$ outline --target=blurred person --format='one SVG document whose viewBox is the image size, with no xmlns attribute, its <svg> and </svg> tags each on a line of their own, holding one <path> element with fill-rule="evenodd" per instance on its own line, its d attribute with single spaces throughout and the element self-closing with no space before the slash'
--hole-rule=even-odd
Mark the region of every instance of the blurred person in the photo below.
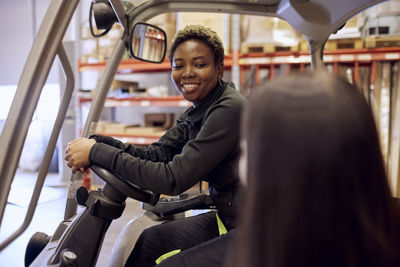
<svg viewBox="0 0 400 267">
<path fill-rule="evenodd" d="M 234 267 L 258 266 L 277 267 L 310 266 L 333 267 L 400 266 L 400 230 L 399 210 L 391 195 L 384 168 L 377 132 L 371 110 L 356 87 L 341 79 L 322 72 L 294 75 L 262 84 L 253 90 L 243 113 L 241 139 L 242 155 L 239 165 L 241 178 L 246 187 L 244 204 L 239 221 L 240 242 L 238 241 L 225 266 Z"/>
</svg>

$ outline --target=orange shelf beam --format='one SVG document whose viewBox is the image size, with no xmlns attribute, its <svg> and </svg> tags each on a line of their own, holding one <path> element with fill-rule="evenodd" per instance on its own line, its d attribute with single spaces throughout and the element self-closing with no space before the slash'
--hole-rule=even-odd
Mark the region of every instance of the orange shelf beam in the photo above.
<svg viewBox="0 0 400 267">
<path fill-rule="evenodd" d="M 130 72 L 144 72 L 165 71 L 170 71 L 171 67 L 168 59 L 166 59 L 161 63 L 154 63 L 144 62 L 134 59 L 129 59 L 127 60 L 122 60 L 118 68 L 118 71 L 126 73 L 127 69 Z M 106 61 L 94 63 L 82 63 L 79 59 L 78 64 L 78 68 L 79 72 L 90 70 L 103 70 L 105 67 L 107 62 Z"/>
<path fill-rule="evenodd" d="M 324 51 L 324 63 L 334 63 L 336 62 L 341 63 L 355 62 L 368 63 L 375 61 L 389 61 L 400 60 L 400 47 L 386 47 L 388 48 L 360 49 L 346 49 L 330 50 Z M 239 66 L 258 65 L 264 65 L 266 66 L 276 64 L 310 64 L 310 54 L 305 51 L 298 52 L 282 51 L 284 52 L 268 53 L 257 53 L 242 55 L 239 60 Z"/>
<path fill-rule="evenodd" d="M 122 60 L 118 68 L 119 72 L 127 73 L 144 72 L 162 72 L 171 70 L 170 62 L 168 58 L 164 58 L 166 59 L 161 63 L 153 63 L 145 62 L 133 59 Z M 107 62 L 106 61 L 94 63 L 84 63 L 78 60 L 78 68 L 79 72 L 87 70 L 103 70 L 105 67 Z M 233 61 L 232 57 L 230 55 L 226 55 L 224 62 L 225 69 L 228 69 L 232 67 Z"/>
<path fill-rule="evenodd" d="M 400 47 L 387 47 L 385 48 L 375 48 L 371 49 L 367 48 L 357 49 L 348 49 L 328 50 L 324 51 L 324 60 L 326 63 L 339 62 L 353 62 L 357 61 L 362 62 L 383 61 L 400 60 Z M 310 62 L 310 57 L 309 52 L 303 51 L 294 52 L 286 51 L 280 51 L 282 52 L 268 53 L 255 53 L 239 55 L 239 66 L 259 65 L 282 64 L 301 64 Z M 157 72 L 170 71 L 171 69 L 169 60 L 167 58 L 160 64 L 144 62 L 134 59 L 122 60 L 119 66 L 118 70 L 123 73 L 146 72 Z M 106 67 L 106 62 L 90 63 L 83 63 L 78 60 L 78 68 L 80 72 L 87 70 L 102 70 Z M 224 63 L 225 69 L 231 68 L 233 64 L 233 60 L 232 55 L 226 55 Z"/>
<path fill-rule="evenodd" d="M 169 96 L 165 97 L 140 97 L 118 98 L 107 98 L 104 106 L 107 107 L 148 107 L 152 106 L 163 107 L 190 107 L 191 103 L 180 96 Z M 79 106 L 83 103 L 89 102 L 93 101 L 91 97 L 79 97 Z"/>
</svg>

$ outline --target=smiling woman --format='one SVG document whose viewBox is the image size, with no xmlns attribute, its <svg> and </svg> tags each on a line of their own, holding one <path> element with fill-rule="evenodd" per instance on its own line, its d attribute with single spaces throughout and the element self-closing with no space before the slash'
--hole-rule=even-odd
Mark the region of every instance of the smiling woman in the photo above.
<svg viewBox="0 0 400 267">
<path fill-rule="evenodd" d="M 216 64 L 212 49 L 202 41 L 196 40 L 188 40 L 180 45 L 175 51 L 172 63 L 172 72 L 171 76 L 178 92 L 188 101 L 192 102 L 193 106 L 197 106 L 199 102 L 203 99 L 213 90 L 217 83 L 221 79 L 223 72 L 223 63 Z"/>
<path fill-rule="evenodd" d="M 193 105 L 179 117 L 176 125 L 170 129 L 155 143 L 145 148 L 122 143 L 112 138 L 98 135 L 73 141 L 68 145 L 65 158 L 73 171 L 81 170 L 93 164 L 103 167 L 135 184 L 141 188 L 169 195 L 178 195 L 201 181 L 209 182 L 210 195 L 213 200 L 217 210 L 191 217 L 158 225 L 147 229 L 140 235 L 128 260 L 126 266 L 160 266 L 211 266 L 222 266 L 227 245 L 237 236 L 234 231 L 239 201 L 239 180 L 237 169 L 239 154 L 239 123 L 241 109 L 245 100 L 235 88 L 233 84 L 222 80 L 223 70 L 224 50 L 220 39 L 215 32 L 202 26 L 195 25 L 186 27 L 177 34 L 170 48 L 170 60 L 172 67 L 171 78 L 178 92 Z"/>
<path fill-rule="evenodd" d="M 171 48 L 170 56 L 170 62 L 172 62 L 172 72 L 171 76 L 178 92 L 187 100 L 191 102 L 195 106 L 214 89 L 219 80 L 221 84 L 221 79 L 223 75 L 223 66 L 224 54 L 221 41 L 215 33 L 209 29 L 203 27 L 193 26 L 188 26 L 182 32 L 178 33 Z"/>
</svg>

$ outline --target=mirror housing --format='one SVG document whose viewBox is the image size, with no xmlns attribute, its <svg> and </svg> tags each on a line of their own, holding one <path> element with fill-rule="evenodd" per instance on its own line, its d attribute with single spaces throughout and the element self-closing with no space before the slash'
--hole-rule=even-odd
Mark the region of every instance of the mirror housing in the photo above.
<svg viewBox="0 0 400 267">
<path fill-rule="evenodd" d="M 109 32 L 112 27 L 114 23 L 118 21 L 118 19 L 115 14 L 113 9 L 108 0 L 93 0 L 91 4 L 89 12 L 89 24 L 91 33 L 93 37 L 99 37 L 103 36 Z"/>
<path fill-rule="evenodd" d="M 135 58 L 139 60 L 154 63 L 160 63 L 164 60 L 166 52 L 167 42 L 166 37 L 166 33 L 160 28 L 153 25 L 147 23 L 139 22 L 134 25 L 129 36 L 129 50 L 131 57 Z"/>
</svg>

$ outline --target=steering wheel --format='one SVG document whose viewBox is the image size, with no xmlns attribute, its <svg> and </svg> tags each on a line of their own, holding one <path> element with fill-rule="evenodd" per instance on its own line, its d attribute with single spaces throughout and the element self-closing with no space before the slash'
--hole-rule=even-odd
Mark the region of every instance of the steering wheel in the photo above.
<svg viewBox="0 0 400 267">
<path fill-rule="evenodd" d="M 154 206 L 158 202 L 160 194 L 152 192 L 148 190 L 144 190 L 115 174 L 111 173 L 110 171 L 97 165 L 93 165 L 89 168 L 107 183 L 112 186 L 119 191 L 129 197 L 142 202 L 148 203 Z"/>
</svg>

